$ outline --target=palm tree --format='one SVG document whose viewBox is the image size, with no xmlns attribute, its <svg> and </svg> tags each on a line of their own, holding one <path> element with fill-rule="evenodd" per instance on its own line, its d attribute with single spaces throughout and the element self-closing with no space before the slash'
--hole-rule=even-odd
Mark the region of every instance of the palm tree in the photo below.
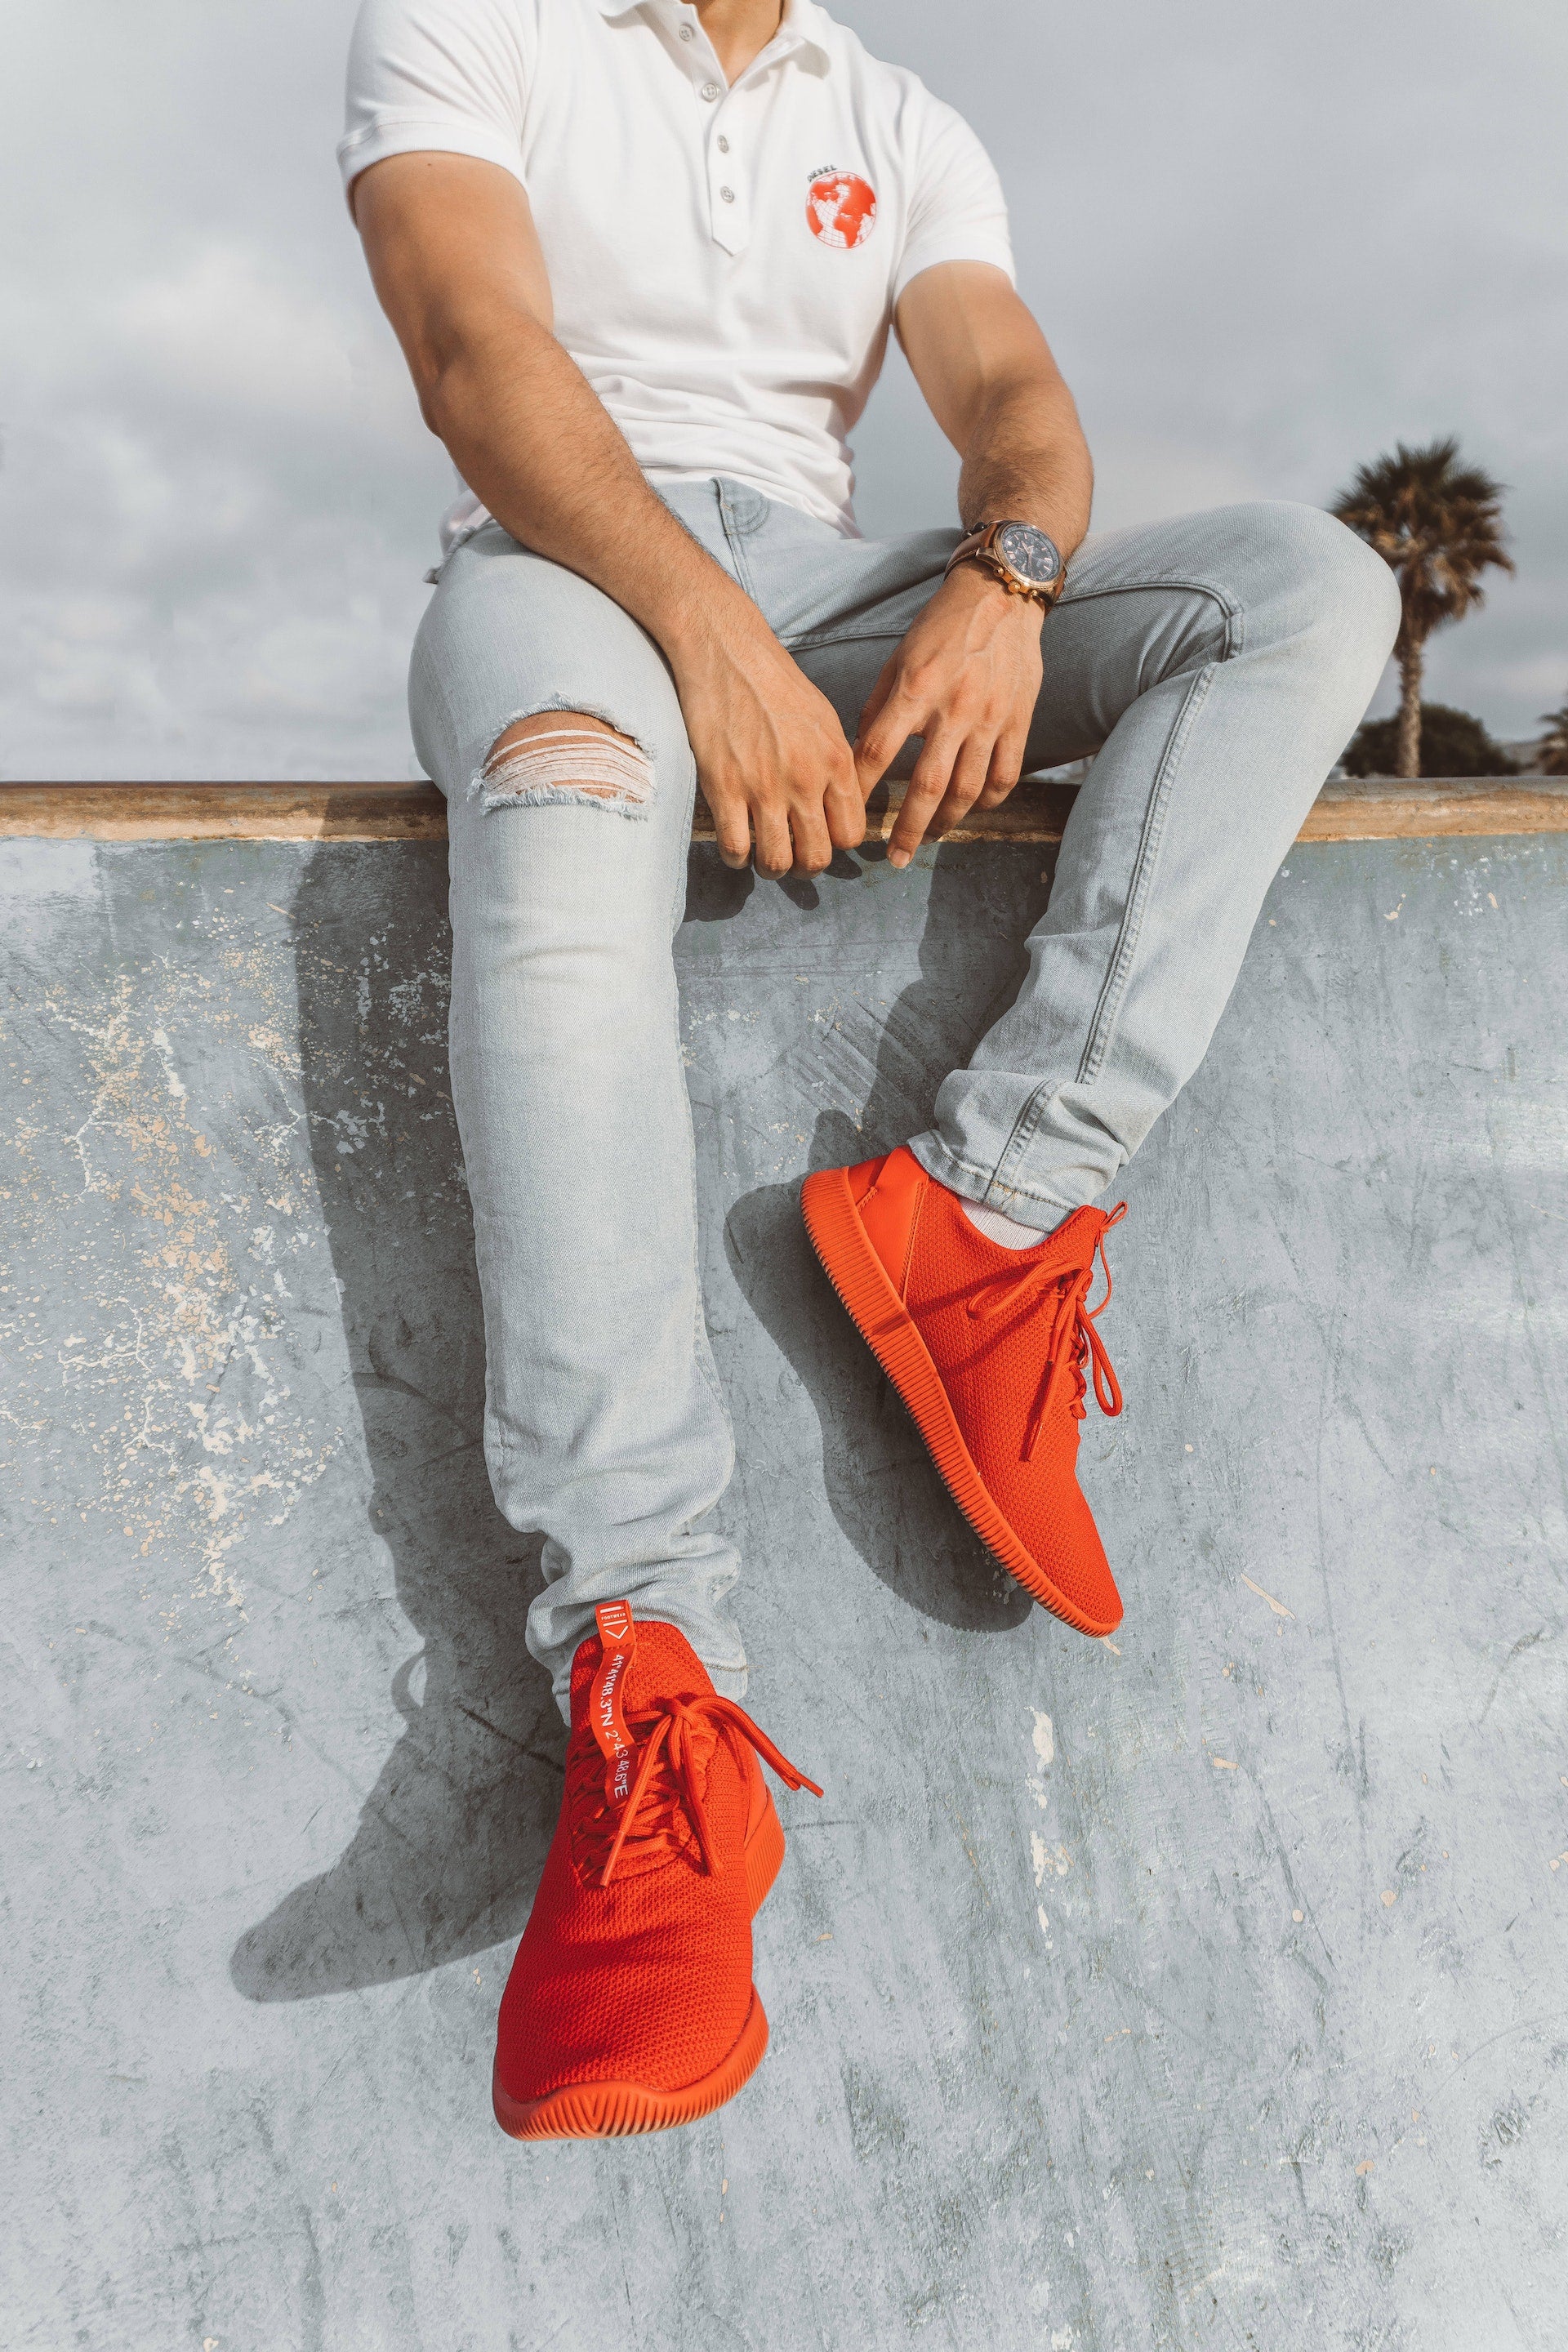
<svg viewBox="0 0 1568 2352">
<path fill-rule="evenodd" d="M 1568 775 L 1568 700 L 1557 709 L 1542 716 L 1546 730 L 1540 745 L 1540 772 L 1548 775 Z"/>
<path fill-rule="evenodd" d="M 1419 775 L 1421 692 L 1426 639 L 1436 626 L 1458 619 L 1484 601 L 1479 578 L 1489 567 L 1512 573 L 1515 567 L 1505 548 L 1501 524 L 1502 486 L 1482 469 L 1460 463 L 1458 438 L 1445 436 L 1418 449 L 1397 444 L 1395 453 L 1362 467 L 1331 510 L 1386 560 L 1398 578 L 1404 614 L 1394 653 L 1402 677 L 1397 769 L 1403 778 Z"/>
</svg>

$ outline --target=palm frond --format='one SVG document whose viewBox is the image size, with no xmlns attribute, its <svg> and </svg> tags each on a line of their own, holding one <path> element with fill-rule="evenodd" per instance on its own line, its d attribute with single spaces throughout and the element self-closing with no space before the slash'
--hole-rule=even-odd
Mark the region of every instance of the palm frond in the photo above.
<svg viewBox="0 0 1568 2352">
<path fill-rule="evenodd" d="M 1458 619 L 1485 603 L 1480 575 L 1492 569 L 1510 573 L 1515 570 L 1502 527 L 1503 486 L 1480 467 L 1461 462 L 1458 437 L 1446 435 L 1420 447 L 1396 443 L 1394 452 L 1359 467 L 1348 488 L 1335 500 L 1331 510 L 1380 553 L 1398 576 L 1405 613 L 1402 638 L 1417 646 L 1441 624 Z"/>
</svg>

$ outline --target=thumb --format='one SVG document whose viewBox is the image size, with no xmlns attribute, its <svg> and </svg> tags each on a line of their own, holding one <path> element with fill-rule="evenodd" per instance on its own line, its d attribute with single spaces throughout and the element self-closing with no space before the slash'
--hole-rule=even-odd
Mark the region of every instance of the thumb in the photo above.
<svg viewBox="0 0 1568 2352">
<path fill-rule="evenodd" d="M 863 796 L 868 796 L 882 780 L 910 735 L 920 732 L 921 715 L 903 691 L 894 689 L 868 726 L 862 727 L 855 750 L 858 778 Z"/>
</svg>

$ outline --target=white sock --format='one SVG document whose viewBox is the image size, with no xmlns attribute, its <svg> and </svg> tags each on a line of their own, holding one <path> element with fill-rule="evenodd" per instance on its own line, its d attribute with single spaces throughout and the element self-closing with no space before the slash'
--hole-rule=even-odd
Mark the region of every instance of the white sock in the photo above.
<svg viewBox="0 0 1568 2352">
<path fill-rule="evenodd" d="M 995 1210 L 974 1203 L 959 1195 L 965 1216 L 987 1239 L 1006 1249 L 1020 1250 L 1038 1244 L 1047 1237 L 1045 1231 L 1020 1223 Z"/>
</svg>

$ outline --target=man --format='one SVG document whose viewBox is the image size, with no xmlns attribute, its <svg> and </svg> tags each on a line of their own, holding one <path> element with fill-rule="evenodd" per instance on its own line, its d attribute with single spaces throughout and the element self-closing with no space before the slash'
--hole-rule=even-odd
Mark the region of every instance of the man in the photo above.
<svg viewBox="0 0 1568 2352">
<path fill-rule="evenodd" d="M 1074 1467 L 1089 1381 L 1107 1412 L 1121 1402 L 1087 1299 L 1110 1216 L 1094 1203 L 1202 1057 L 1272 876 L 1381 674 L 1399 618 L 1393 574 L 1348 531 L 1315 509 L 1260 504 L 1087 541 L 1091 467 L 1070 396 L 1015 284 L 996 174 L 962 120 L 803 0 L 367 0 L 353 40 L 342 169 L 376 287 L 462 484 L 410 682 L 416 745 L 448 800 L 453 935 L 452 1075 L 474 1214 L 489 1350 L 487 1458 L 500 1509 L 547 1539 L 528 1636 L 571 1722 L 562 1819 L 500 2011 L 494 2105 L 507 2130 L 531 2138 L 660 2128 L 704 2114 L 737 2091 L 763 2056 L 767 2027 L 752 1982 L 751 1921 L 784 1853 L 757 1757 L 804 1784 L 742 1709 L 746 1661 L 723 1602 L 738 1563 L 707 1520 L 733 1462 L 697 1288 L 692 1150 L 671 956 L 698 783 L 729 865 L 810 875 L 862 840 L 866 794 L 918 746 L 888 856 L 895 868 L 973 808 L 997 806 L 1023 772 L 1099 752 L 1071 817 L 1020 997 L 938 1092 L 932 1129 L 881 1160 L 811 1177 L 803 1203 L 816 1251 L 981 1538 L 1049 1611 L 1091 1635 L 1115 1626 L 1121 1606 Z M 959 528 L 868 544 L 854 530 L 847 438 L 876 379 L 890 323 L 962 463 Z"/>
</svg>

